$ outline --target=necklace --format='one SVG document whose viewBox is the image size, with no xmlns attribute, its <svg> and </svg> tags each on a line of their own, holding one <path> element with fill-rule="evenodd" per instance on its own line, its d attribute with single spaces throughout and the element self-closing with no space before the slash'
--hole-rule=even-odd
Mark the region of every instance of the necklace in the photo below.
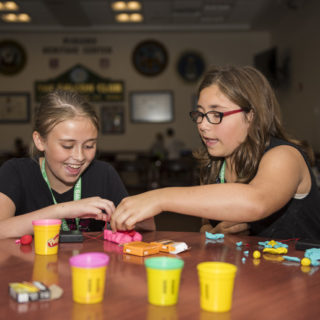
<svg viewBox="0 0 320 320">
<path fill-rule="evenodd" d="M 221 167 L 219 174 L 220 183 L 225 183 L 225 172 L 226 162 L 225 159 Z"/>
<path fill-rule="evenodd" d="M 48 186 L 53 200 L 54 204 L 57 204 L 57 202 L 52 191 L 49 180 L 46 173 L 45 166 L 45 157 L 42 162 L 41 169 L 42 175 Z M 81 186 L 82 188 L 81 176 L 77 181 L 74 187 L 74 201 L 76 200 L 80 200 L 81 198 Z M 61 229 L 64 231 L 69 231 L 70 229 L 65 219 L 62 219 Z M 79 230 L 79 224 L 80 218 L 75 218 L 75 219 L 77 230 Z"/>
</svg>

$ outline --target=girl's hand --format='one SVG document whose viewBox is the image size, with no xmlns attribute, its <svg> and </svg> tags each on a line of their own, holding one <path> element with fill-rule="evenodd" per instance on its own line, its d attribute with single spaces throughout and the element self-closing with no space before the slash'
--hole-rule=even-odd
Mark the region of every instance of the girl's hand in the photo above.
<svg viewBox="0 0 320 320">
<path fill-rule="evenodd" d="M 83 199 L 80 200 L 67 202 L 58 204 L 59 208 L 62 212 L 60 214 L 61 218 L 93 218 L 97 220 L 102 220 L 106 221 L 110 219 L 110 216 L 114 213 L 115 209 L 113 202 L 103 198 L 99 197 L 92 197 Z"/>
<path fill-rule="evenodd" d="M 208 224 L 203 225 L 200 230 L 200 232 L 204 232 L 206 231 L 212 233 L 234 234 L 241 234 L 245 235 L 249 234 L 249 225 L 246 223 L 231 222 L 225 221 L 223 221 L 219 223 L 214 227 Z"/>
<path fill-rule="evenodd" d="M 150 191 L 141 194 L 129 197 L 123 199 L 114 212 L 111 217 L 110 223 L 112 230 L 116 231 L 119 230 L 131 230 L 135 228 L 136 223 L 143 221 L 154 216 L 158 214 L 162 211 L 160 206 L 159 198 L 154 191 Z"/>
</svg>

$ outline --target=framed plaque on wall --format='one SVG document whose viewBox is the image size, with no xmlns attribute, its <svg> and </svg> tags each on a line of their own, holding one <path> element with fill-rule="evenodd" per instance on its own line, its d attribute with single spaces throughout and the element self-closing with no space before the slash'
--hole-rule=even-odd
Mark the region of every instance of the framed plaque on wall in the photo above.
<svg viewBox="0 0 320 320">
<path fill-rule="evenodd" d="M 122 105 L 121 106 L 117 105 L 113 105 L 115 106 L 102 106 L 101 109 L 101 126 L 102 134 L 123 134 L 125 130 L 124 127 L 124 109 Z"/>
<path fill-rule="evenodd" d="M 17 92 L 11 93 L 4 92 L 0 93 L 0 123 L 28 123 L 30 120 L 30 93 Z"/>
<path fill-rule="evenodd" d="M 174 119 L 174 114 L 173 93 L 170 91 L 144 91 L 140 92 L 130 92 L 130 118 L 132 122 L 145 123 L 163 123 L 172 122 Z"/>
<path fill-rule="evenodd" d="M 137 71 L 142 74 L 146 76 L 155 76 L 163 72 L 167 65 L 168 61 L 168 55 L 167 51 L 163 45 L 159 42 L 154 40 L 147 40 L 138 44 L 135 48 L 133 52 L 132 58 L 133 64 Z"/>
</svg>

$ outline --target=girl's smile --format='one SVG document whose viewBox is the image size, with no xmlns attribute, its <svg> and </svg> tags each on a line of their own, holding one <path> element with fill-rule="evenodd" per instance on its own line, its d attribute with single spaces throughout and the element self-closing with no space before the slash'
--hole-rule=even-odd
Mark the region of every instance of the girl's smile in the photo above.
<svg viewBox="0 0 320 320">
<path fill-rule="evenodd" d="M 96 150 L 96 144 L 98 132 L 96 128 L 93 124 L 90 119 L 83 117 L 77 117 L 72 119 L 66 120 L 59 123 L 51 130 L 46 139 L 40 138 L 40 143 L 38 146 L 39 149 L 44 151 L 46 160 L 46 170 L 51 187 L 56 191 L 61 193 L 66 191 L 72 187 L 94 158 Z"/>
</svg>

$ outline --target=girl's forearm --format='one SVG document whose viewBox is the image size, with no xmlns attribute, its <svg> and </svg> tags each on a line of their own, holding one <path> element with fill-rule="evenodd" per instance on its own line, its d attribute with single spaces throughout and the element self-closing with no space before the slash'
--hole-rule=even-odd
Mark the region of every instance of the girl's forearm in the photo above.
<svg viewBox="0 0 320 320">
<path fill-rule="evenodd" d="M 234 184 L 229 184 L 221 185 L 211 185 L 187 187 L 174 187 L 155 190 L 158 194 L 161 210 L 164 211 L 175 212 L 183 214 L 197 216 L 208 219 L 240 222 L 241 221 L 252 221 L 260 219 L 262 214 L 261 207 L 259 204 L 259 197 L 253 192 L 252 187 L 248 185 Z"/>
<path fill-rule="evenodd" d="M 8 218 L 0 221 L 0 238 L 19 237 L 26 234 L 33 234 L 33 230 L 32 221 L 39 219 L 61 219 L 63 215 L 63 209 L 58 205 L 53 205 L 36 211 L 21 215 Z"/>
</svg>

